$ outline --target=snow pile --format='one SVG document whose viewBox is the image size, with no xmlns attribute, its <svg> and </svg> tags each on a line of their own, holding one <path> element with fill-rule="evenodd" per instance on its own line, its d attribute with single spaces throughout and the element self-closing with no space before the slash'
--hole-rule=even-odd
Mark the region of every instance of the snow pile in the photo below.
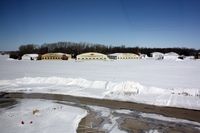
<svg viewBox="0 0 200 133">
<path fill-rule="evenodd" d="M 185 60 L 194 60 L 196 58 L 193 56 L 187 56 L 186 55 Z"/>
<path fill-rule="evenodd" d="M 58 91 L 62 88 L 66 88 L 67 91 L 67 87 L 71 88 L 75 88 L 86 89 L 86 88 L 99 89 L 105 88 L 106 82 L 107 81 L 90 81 L 85 79 L 79 78 L 75 79 L 71 78 L 55 77 L 25 77 L 23 78 L 19 78 L 12 80 L 0 80 L 0 89 L 1 91 L 12 90 L 18 91 L 23 90 L 21 91 L 28 89 L 26 88 L 30 88 L 29 91 L 36 91 L 40 90 L 43 91 L 47 91 L 52 88 L 57 89 Z"/>
<path fill-rule="evenodd" d="M 106 81 L 90 81 L 85 79 L 79 78 L 75 79 L 71 78 L 55 77 L 25 77 L 23 78 L 19 78 L 11 80 L 0 80 L 0 91 L 11 91 L 18 92 L 18 91 L 22 92 L 31 93 L 35 92 L 40 93 L 46 93 L 63 94 L 79 96 L 83 96 L 99 98 L 103 98 L 103 94 L 106 90 L 107 85 L 109 86 L 113 84 L 108 85 L 108 82 Z"/>
<path fill-rule="evenodd" d="M 140 83 L 132 81 L 115 82 L 88 80 L 80 78 L 75 78 L 53 77 L 25 77 L 11 80 L 0 80 L 0 91 L 13 92 L 19 92 L 34 93 L 32 92 L 43 93 L 64 94 L 78 96 L 98 98 L 114 99 L 119 100 L 150 104 L 162 106 L 171 106 L 187 108 L 196 109 L 200 109 L 200 88 L 170 88 L 148 87 L 140 84 Z"/>
<path fill-rule="evenodd" d="M 133 96 L 139 93 L 139 91 L 143 89 L 143 86 L 138 83 L 131 81 L 125 81 L 127 82 L 122 82 L 113 86 L 114 87 L 109 88 L 105 95 L 105 96 L 110 97 L 114 97 L 112 98 L 117 97 L 132 96 Z"/>
<path fill-rule="evenodd" d="M 129 97 L 135 95 L 137 95 L 140 91 L 144 89 L 144 87 L 140 84 L 136 82 L 131 81 L 127 81 L 118 83 L 116 82 L 96 81 L 91 81 L 84 79 L 80 78 L 76 79 L 69 78 L 55 77 L 23 77 L 25 78 L 20 78 L 12 80 L 0 80 L 0 91 L 13 91 L 34 92 L 62 92 L 65 94 L 74 94 L 70 92 L 72 92 L 73 90 L 75 95 L 75 91 L 78 92 L 83 91 L 83 92 L 88 89 L 92 89 L 93 91 L 98 90 L 102 90 L 102 95 L 107 97 L 111 97 L 122 98 L 127 96 Z M 83 96 L 85 96 L 84 93 Z M 98 95 L 100 94 L 95 94 Z"/>
<path fill-rule="evenodd" d="M 51 101 L 41 100 L 25 99 L 27 100 L 22 100 L 16 105 L 11 108 L 7 109 L 0 109 L 0 128 L 2 133 L 25 133 L 23 132 L 30 133 L 42 133 L 46 132 L 51 133 L 76 133 L 76 130 L 81 119 L 87 115 L 87 111 L 80 108 L 69 106 L 64 105 L 62 104 L 54 103 Z"/>
</svg>

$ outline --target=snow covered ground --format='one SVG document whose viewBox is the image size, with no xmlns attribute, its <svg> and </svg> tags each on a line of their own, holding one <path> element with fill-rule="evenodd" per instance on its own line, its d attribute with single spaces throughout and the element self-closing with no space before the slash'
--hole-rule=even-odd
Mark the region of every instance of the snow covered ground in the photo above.
<svg viewBox="0 0 200 133">
<path fill-rule="evenodd" d="M 75 107 L 63 105 L 61 104 L 51 102 L 53 101 L 39 100 L 27 99 L 25 100 L 20 100 L 19 103 L 12 108 L 5 109 L 5 108 L 0 109 L 0 125 L 1 133 L 42 133 L 46 132 L 51 133 L 67 133 L 76 133 L 76 130 L 81 119 L 87 115 L 87 111 L 83 109 Z"/>
<path fill-rule="evenodd" d="M 54 93 L 58 93 L 89 97 L 104 98 L 122 100 L 165 106 L 171 106 L 188 108 L 200 110 L 200 77 L 199 79 L 200 71 L 200 60 L 194 60 L 190 59 L 181 61 L 182 60 L 156 60 L 150 59 L 134 60 L 100 61 L 77 61 L 73 60 L 67 61 L 26 61 L 10 60 L 5 56 L 0 56 L 0 91 L 18 91 L 31 92 Z"/>
</svg>

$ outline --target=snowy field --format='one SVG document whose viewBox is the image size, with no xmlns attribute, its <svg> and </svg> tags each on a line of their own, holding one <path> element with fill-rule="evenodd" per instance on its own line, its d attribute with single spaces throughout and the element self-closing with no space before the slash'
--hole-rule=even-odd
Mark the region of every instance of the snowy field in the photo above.
<svg viewBox="0 0 200 133">
<path fill-rule="evenodd" d="M 75 107 L 62 105 L 63 104 L 53 103 L 52 101 L 40 100 L 36 100 L 30 99 L 28 100 L 20 100 L 18 104 L 11 108 L 7 109 L 3 108 L 4 109 L 0 109 L 0 125 L 1 133 L 54 133 L 65 133 L 66 131 L 69 133 L 76 133 L 76 130 L 81 119 L 87 115 L 87 111 L 83 109 Z"/>
<path fill-rule="evenodd" d="M 31 92 L 54 93 L 58 93 L 90 97 L 124 100 L 163 106 L 173 106 L 200 110 L 200 77 L 199 79 L 200 71 L 200 60 L 187 59 L 182 61 L 180 60 L 155 60 L 151 59 L 106 61 L 77 61 L 73 60 L 67 61 L 22 61 L 8 59 L 8 56 L 0 56 L 0 91 L 16 91 Z"/>
</svg>

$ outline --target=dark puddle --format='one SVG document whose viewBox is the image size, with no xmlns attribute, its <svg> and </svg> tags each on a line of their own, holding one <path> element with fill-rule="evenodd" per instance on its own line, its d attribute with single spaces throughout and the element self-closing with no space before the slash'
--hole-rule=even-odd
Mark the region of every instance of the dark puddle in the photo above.
<svg viewBox="0 0 200 133">
<path fill-rule="evenodd" d="M 0 98 L 0 99 L 0 108 L 4 108 L 9 109 L 14 107 L 14 104 L 15 106 L 18 102 L 14 99 L 2 98 Z"/>
</svg>

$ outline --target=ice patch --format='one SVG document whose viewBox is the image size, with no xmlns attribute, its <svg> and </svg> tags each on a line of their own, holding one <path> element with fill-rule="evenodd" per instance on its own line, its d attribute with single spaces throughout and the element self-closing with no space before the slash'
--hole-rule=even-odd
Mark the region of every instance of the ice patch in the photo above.
<svg viewBox="0 0 200 133">
<path fill-rule="evenodd" d="M 159 130 L 150 130 L 144 133 L 161 133 L 157 131 Z"/>
<path fill-rule="evenodd" d="M 198 126 L 200 126 L 200 123 L 192 121 L 181 119 L 169 117 L 166 117 L 162 115 L 157 114 L 143 113 L 138 114 L 141 115 L 143 117 L 148 118 L 155 119 L 163 121 L 174 122 L 179 123 L 192 124 Z"/>
<path fill-rule="evenodd" d="M 125 114 L 129 114 L 133 113 L 133 111 L 122 109 L 118 110 L 115 110 L 116 113 Z"/>
<path fill-rule="evenodd" d="M 96 112 L 100 113 L 102 117 L 109 117 L 110 113 L 111 115 L 111 110 L 107 108 L 98 106 L 89 106 L 90 108 Z"/>
</svg>

